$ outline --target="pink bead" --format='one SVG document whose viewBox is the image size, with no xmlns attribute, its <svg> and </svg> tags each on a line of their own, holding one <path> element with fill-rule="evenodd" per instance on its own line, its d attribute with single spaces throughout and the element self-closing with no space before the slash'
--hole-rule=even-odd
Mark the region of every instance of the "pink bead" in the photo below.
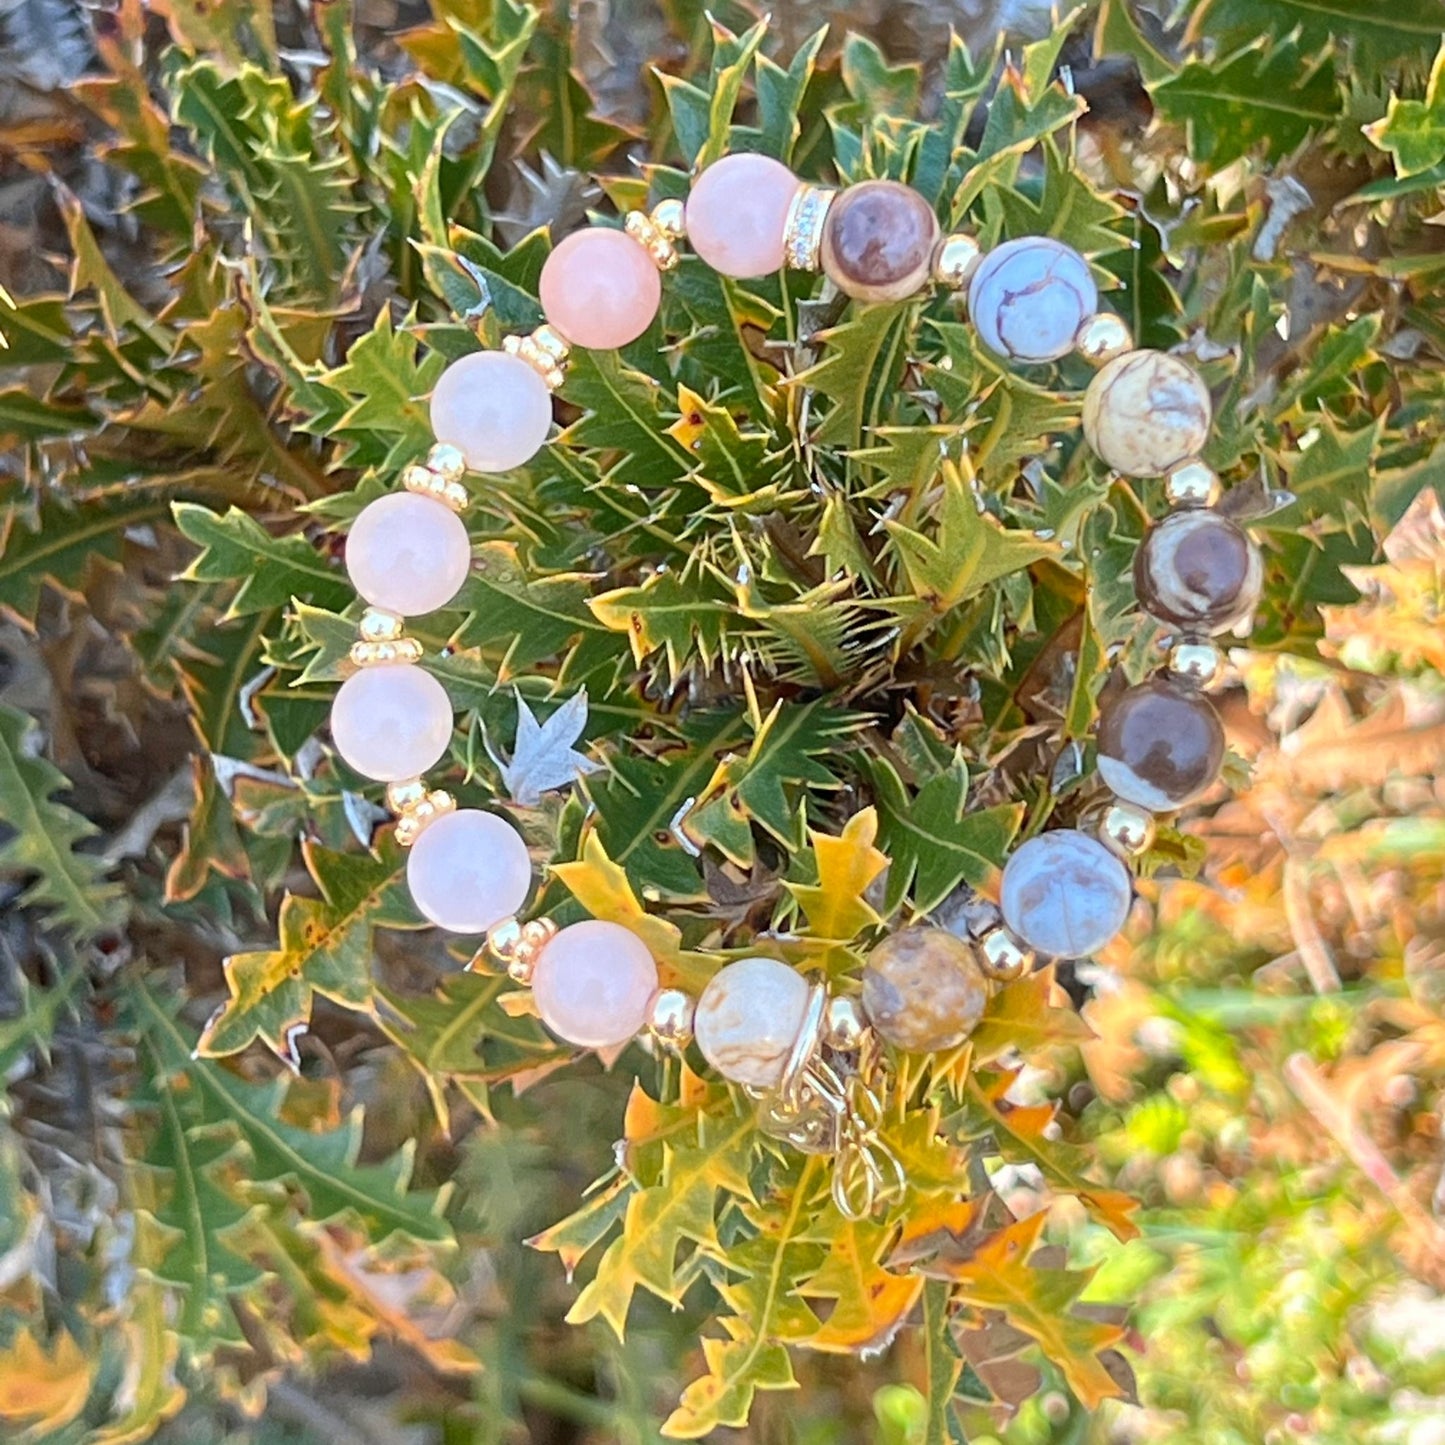
<svg viewBox="0 0 1445 1445">
<path fill-rule="evenodd" d="M 453 731 L 452 707 L 446 691 L 436 679 L 411 663 L 370 666 L 355 673 L 342 684 L 333 702 L 330 719 L 333 742 L 347 764 L 363 776 L 383 782 L 399 782 L 420 776 L 445 754 Z"/>
<path fill-rule="evenodd" d="M 591 919 L 562 929 L 544 948 L 533 971 L 533 997 L 542 1020 L 551 1031 L 566 1042 L 585 1047 L 598 1048 L 619 1045 L 632 1038 L 646 1023 L 650 1000 L 658 986 L 657 968 L 649 951 L 638 936 L 619 924 Z"/>
<path fill-rule="evenodd" d="M 555 247 L 542 268 L 539 284 L 540 301 L 549 324 L 573 345 L 594 350 L 611 350 L 633 342 L 646 331 L 659 309 L 662 287 L 656 266 L 642 246 L 624 231 L 594 226 L 569 235 Z"/>
<path fill-rule="evenodd" d="M 734 154 L 719 160 L 705 170 L 693 186 L 685 210 L 688 244 L 702 260 L 719 273 L 736 278 L 760 277 L 782 269 L 784 258 L 784 236 L 789 208 L 801 182 L 787 167 L 772 158 L 750 154 Z"/>
<path fill-rule="evenodd" d="M 476 810 L 462 810 L 445 815 L 428 825 L 410 850 L 407 863 L 407 883 L 418 910 L 434 924 L 455 933 L 480 934 L 517 912 L 525 901 L 531 884 L 531 865 L 525 845 L 514 827 L 492 814 Z"/>
<path fill-rule="evenodd" d="M 360 512 L 348 536 L 345 551 L 346 569 L 358 593 L 370 604 L 404 616 L 416 616 L 434 611 L 451 603 L 468 575 L 471 557 L 470 539 L 460 517 L 442 504 L 427 497 L 401 491 L 375 500 Z"/>
<path fill-rule="evenodd" d="M 492 351 L 468 354 L 448 367 L 437 382 L 430 403 L 431 424 L 438 441 L 460 448 L 469 469 L 479 472 L 505 472 L 525 464 L 545 443 L 552 419 L 551 395 L 538 372 L 525 361 L 506 352 Z"/>
</svg>

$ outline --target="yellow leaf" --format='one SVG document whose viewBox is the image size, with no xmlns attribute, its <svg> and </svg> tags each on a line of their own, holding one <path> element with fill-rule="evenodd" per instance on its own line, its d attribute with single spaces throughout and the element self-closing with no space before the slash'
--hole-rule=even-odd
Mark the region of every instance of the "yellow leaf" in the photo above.
<svg viewBox="0 0 1445 1445">
<path fill-rule="evenodd" d="M 888 857 L 874 846 L 878 826 L 876 810 L 869 808 L 853 816 L 838 837 L 808 830 L 818 874 L 817 884 L 787 884 L 789 890 L 807 918 L 805 950 L 831 970 L 846 967 L 849 961 L 847 946 L 864 930 L 882 925 L 882 918 L 862 895 L 888 865 Z"/>
<path fill-rule="evenodd" d="M 1057 1006 L 1054 1002 L 1057 993 L 1052 967 L 1018 979 L 1000 989 L 992 996 L 972 1036 L 975 1063 L 988 1063 L 1012 1047 L 1018 1047 L 1025 1055 L 1053 1044 L 1088 1041 L 1092 1036 L 1091 1028 L 1071 1007 Z"/>
<path fill-rule="evenodd" d="M 878 1352 L 888 1346 L 921 1296 L 925 1281 L 919 1273 L 898 1274 L 885 1267 L 882 1261 L 894 1233 L 892 1226 L 867 1220 L 847 1221 L 830 1209 L 824 1219 L 830 1248 L 823 1266 L 798 1290 L 804 1297 L 831 1299 L 836 1303 L 818 1332 L 798 1343 L 815 1350 L 838 1353 Z"/>
<path fill-rule="evenodd" d="M 682 948 L 680 930 L 668 921 L 648 913 L 636 897 L 622 867 L 611 860 L 599 836 L 594 831 L 585 839 L 580 860 L 552 865 L 551 871 L 594 918 L 621 924 L 638 935 L 654 955 L 664 985 L 677 985 L 699 992 L 717 968 L 715 961 Z"/>
<path fill-rule="evenodd" d="M 87 1401 L 93 1378 L 93 1364 L 70 1334 L 60 1334 L 48 1354 L 27 1328 L 22 1328 L 8 1349 L 0 1354 L 0 1420 L 44 1434 L 58 1429 L 77 1417 Z"/>
</svg>

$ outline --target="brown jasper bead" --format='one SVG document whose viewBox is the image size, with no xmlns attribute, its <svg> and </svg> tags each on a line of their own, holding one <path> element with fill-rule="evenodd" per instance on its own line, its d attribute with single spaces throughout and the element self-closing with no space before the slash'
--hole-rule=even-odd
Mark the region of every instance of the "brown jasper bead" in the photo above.
<svg viewBox="0 0 1445 1445">
<path fill-rule="evenodd" d="M 1166 677 L 1156 677 L 1128 690 L 1104 707 L 1098 726 L 1098 772 L 1117 797 L 1155 812 L 1168 812 L 1183 806 L 1206 790 L 1218 774 L 1224 751 L 1224 730 L 1211 704 L 1197 693 Z"/>
<path fill-rule="evenodd" d="M 965 1040 L 979 1020 L 988 998 L 987 977 L 971 945 L 940 928 L 911 928 L 890 936 L 871 952 L 862 979 L 862 1002 L 876 1032 L 889 1043 L 909 1052 L 931 1052 L 953 1048 Z"/>
<path fill-rule="evenodd" d="M 1213 633 L 1225 631 L 1250 615 L 1259 598 L 1263 564 L 1258 550 L 1238 525 L 1215 511 L 1191 510 L 1170 515 L 1153 528 L 1135 555 L 1135 586 L 1140 602 L 1149 613 L 1165 622 Z"/>
<path fill-rule="evenodd" d="M 918 193 L 894 181 L 875 180 L 858 183 L 843 191 L 832 204 L 824 228 L 821 258 L 825 274 L 847 295 L 861 301 L 898 301 L 918 292 L 929 278 L 933 254 L 939 239 L 939 224 L 931 207 Z"/>
</svg>

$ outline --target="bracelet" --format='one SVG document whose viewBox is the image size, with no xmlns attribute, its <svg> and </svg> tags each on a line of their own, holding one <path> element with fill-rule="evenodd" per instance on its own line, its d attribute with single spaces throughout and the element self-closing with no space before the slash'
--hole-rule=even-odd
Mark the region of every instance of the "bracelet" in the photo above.
<svg viewBox="0 0 1445 1445">
<path fill-rule="evenodd" d="M 991 986 L 1026 974 L 1037 956 L 1076 958 L 1096 953 L 1122 928 L 1134 896 L 1130 864 L 1152 846 L 1156 817 L 1196 800 L 1219 775 L 1224 731 L 1205 693 L 1223 671 L 1215 635 L 1246 623 L 1261 593 L 1262 558 L 1244 530 L 1217 509 L 1221 483 L 1202 457 L 1212 405 L 1203 378 L 1175 355 L 1134 347 L 1125 323 L 1102 310 L 1088 261 L 1045 236 L 1010 240 L 986 254 L 969 234 L 944 235 L 923 197 L 897 181 L 869 180 L 835 191 L 805 183 L 775 159 L 738 153 L 708 166 L 688 195 L 627 216 L 621 229 L 597 225 L 566 236 L 552 251 L 539 276 L 544 326 L 451 364 L 438 381 L 430 405 L 437 445 L 401 475 L 402 489 L 366 505 L 346 541 L 346 570 L 367 605 L 331 715 L 332 742 L 351 769 L 386 786 L 415 906 L 441 929 L 487 937 L 487 948 L 533 996 L 538 1016 L 557 1038 L 581 1048 L 615 1049 L 641 1033 L 678 1052 L 694 1041 L 711 1067 L 757 1099 L 761 1128 L 805 1150 L 835 1155 L 834 1198 L 845 1215 L 860 1218 L 903 1187 L 901 1168 L 877 1135 L 890 1080 L 885 1048 L 932 1053 L 961 1045 L 982 1014 Z M 841 294 L 862 302 L 899 302 L 932 285 L 966 293 L 969 316 L 982 344 L 1008 361 L 1037 365 L 1077 352 L 1098 368 L 1083 397 L 1083 436 L 1102 462 L 1123 478 L 1160 477 L 1171 512 L 1151 528 L 1134 557 L 1136 599 L 1171 634 L 1164 668 L 1105 704 L 1097 724 L 1097 771 L 1113 795 L 1091 829 L 1045 830 L 1017 847 L 1003 868 L 997 909 L 979 917 L 967 940 L 937 927 L 910 927 L 887 938 L 870 953 L 856 998 L 764 955 L 726 961 L 697 999 L 660 983 L 657 964 L 641 936 L 620 924 L 594 919 L 559 928 L 547 918 L 518 921 L 532 883 L 529 855 L 517 830 L 495 813 L 463 808 L 422 780 L 449 748 L 454 720 L 444 687 L 418 665 L 422 646 L 405 634 L 405 619 L 446 607 L 463 585 L 471 565 L 463 475 L 507 472 L 525 464 L 546 442 L 572 347 L 609 351 L 637 341 L 652 323 L 683 237 L 701 260 L 729 278 L 757 278 L 784 268 L 822 272 Z"/>
</svg>

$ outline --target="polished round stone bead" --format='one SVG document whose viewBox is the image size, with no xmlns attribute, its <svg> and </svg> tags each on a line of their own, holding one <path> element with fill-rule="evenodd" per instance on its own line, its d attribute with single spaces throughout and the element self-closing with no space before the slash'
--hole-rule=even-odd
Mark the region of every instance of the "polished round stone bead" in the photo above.
<svg viewBox="0 0 1445 1445">
<path fill-rule="evenodd" d="M 393 663 L 364 668 L 343 682 L 333 701 L 330 718 L 333 742 L 345 762 L 360 775 L 382 782 L 396 782 L 418 777 L 436 764 L 446 751 L 453 731 L 453 710 L 445 689 L 433 676 L 411 663 Z"/>
<path fill-rule="evenodd" d="M 439 379 L 431 398 L 430 413 L 433 430 L 439 441 L 458 448 L 471 471 L 502 473 L 525 464 L 545 444 L 552 419 L 551 395 L 540 375 L 526 362 L 501 350 L 469 354 L 450 365 Z"/>
<path fill-rule="evenodd" d="M 1236 523 L 1212 510 L 1186 510 L 1168 516 L 1152 529 L 1135 555 L 1135 587 L 1140 602 L 1151 615 L 1180 626 L 1212 633 L 1224 632 L 1250 615 L 1259 599 L 1263 569 L 1259 551 Z"/>
<path fill-rule="evenodd" d="M 713 270 L 730 277 L 745 279 L 769 275 L 783 268 L 784 240 L 789 208 L 801 182 L 786 166 L 772 158 L 754 154 L 732 154 L 706 167 L 690 190 L 685 213 L 688 242 L 696 254 Z"/>
<path fill-rule="evenodd" d="M 1212 412 L 1210 396 L 1202 378 L 1189 365 L 1166 353 L 1137 349 L 1116 358 L 1097 372 L 1083 397 L 1083 427 L 1088 444 L 1111 468 L 1133 477 L 1160 475 L 1197 454 L 1207 440 Z"/>
<path fill-rule="evenodd" d="M 788 1059 L 806 1017 L 810 989 L 804 978 L 787 964 L 766 957 L 751 957 L 725 965 L 710 981 L 699 1000 L 694 1019 L 695 1040 L 707 1061 L 724 1077 L 737 1083 L 772 1089 L 780 1083 Z"/>
<path fill-rule="evenodd" d="M 1098 292 L 1087 262 L 1076 251 L 1049 237 L 1029 237 L 1006 242 L 986 255 L 974 273 L 969 286 L 969 315 L 980 337 L 991 350 L 1011 360 L 1028 363 L 1049 362 L 1070 353 L 1083 323 L 1097 311 Z"/>
<path fill-rule="evenodd" d="M 1003 871 L 1000 905 L 1005 924 L 1024 942 L 1041 953 L 1062 958 L 1084 957 L 1095 953 L 1119 932 L 1127 917 L 1132 897 L 1131 877 L 1124 865 L 1099 841 L 1073 830 L 1058 830 L 1039 835 L 1022 845 L 1010 858 Z"/>
<path fill-rule="evenodd" d="M 1224 732 L 1214 708 L 1197 691 L 1166 677 L 1155 677 L 1128 690 L 1103 707 L 1097 733 L 1099 775 L 1117 797 L 1157 812 L 1174 811 L 1196 798 L 1210 786 L 1218 774 L 1224 751 Z"/>
<path fill-rule="evenodd" d="M 452 601 L 467 577 L 471 559 L 470 539 L 459 516 L 441 503 L 413 493 L 402 492 L 386 495 L 368 504 L 357 517 L 346 540 L 345 563 L 355 589 L 368 603 L 405 617 L 433 612 Z"/>
<path fill-rule="evenodd" d="M 516 829 L 492 813 L 469 809 L 448 813 L 427 825 L 407 855 L 407 882 L 414 902 L 421 914 L 438 927 L 461 934 L 481 934 L 515 913 L 524 905 L 531 883 L 531 865 L 526 848 Z"/>
<path fill-rule="evenodd" d="M 543 948 L 532 973 L 532 990 L 538 1013 L 549 1030 L 568 1043 L 589 1048 L 617 1047 L 634 1037 L 647 1023 L 651 1001 L 659 985 L 656 965 L 649 950 L 636 934 L 619 924 L 590 919 L 561 929 Z"/>
<path fill-rule="evenodd" d="M 873 302 L 898 301 L 914 294 L 927 282 L 940 232 L 936 216 L 922 195 L 894 181 L 871 180 L 848 187 L 834 200 L 825 223 L 821 258 L 824 271 L 839 289 L 854 299 Z"/>
<path fill-rule="evenodd" d="M 625 231 L 596 225 L 570 234 L 555 247 L 544 264 L 539 281 L 539 298 L 548 323 L 571 345 L 594 350 L 612 350 L 626 345 L 640 337 L 650 326 L 661 304 L 661 283 L 657 266 L 642 245 Z"/>
<path fill-rule="evenodd" d="M 939 928 L 910 928 L 891 935 L 870 953 L 862 978 L 863 1005 L 877 1033 L 889 1043 L 909 1052 L 932 1052 L 955 1048 L 967 1038 L 980 1018 L 988 998 L 988 982 L 973 947 L 954 935 Z"/>
</svg>

